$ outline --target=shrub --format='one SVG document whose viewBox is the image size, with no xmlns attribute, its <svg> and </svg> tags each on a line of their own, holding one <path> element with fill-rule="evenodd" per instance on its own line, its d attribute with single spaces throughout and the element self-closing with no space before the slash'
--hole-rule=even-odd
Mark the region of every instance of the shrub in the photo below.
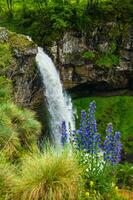
<svg viewBox="0 0 133 200">
<path fill-rule="evenodd" d="M 61 151 L 59 152 L 54 149 L 55 150 L 49 150 L 43 154 L 37 154 L 31 155 L 22 160 L 22 168 L 20 174 L 20 176 L 16 182 L 16 184 L 14 188 L 13 189 L 14 195 L 14 199 L 33 200 L 41 200 L 39 199 L 46 200 L 54 200 L 77 199 L 78 191 L 79 177 L 80 179 L 79 173 L 80 171 L 75 159 L 74 159 L 73 155 L 69 153 L 69 154 L 65 151 Z"/>
<path fill-rule="evenodd" d="M 95 58 L 95 56 L 94 52 L 90 51 L 86 51 L 85 53 L 84 51 L 83 58 L 87 59 L 91 59 Z"/>
<path fill-rule="evenodd" d="M 119 63 L 119 59 L 118 56 L 117 56 L 113 54 L 104 54 L 106 55 L 102 55 L 99 59 L 96 60 L 96 64 L 101 67 L 103 66 L 104 67 L 108 67 L 109 68 L 113 66 L 113 65 L 117 65 Z"/>
</svg>

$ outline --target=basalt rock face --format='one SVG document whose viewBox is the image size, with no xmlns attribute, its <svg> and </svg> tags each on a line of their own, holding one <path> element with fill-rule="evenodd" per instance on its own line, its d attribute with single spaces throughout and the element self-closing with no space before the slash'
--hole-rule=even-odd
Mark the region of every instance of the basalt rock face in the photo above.
<svg viewBox="0 0 133 200">
<path fill-rule="evenodd" d="M 5 76 L 12 80 L 13 84 L 14 95 L 14 102 L 23 107 L 26 107 L 34 109 L 40 105 L 43 100 L 42 86 L 41 85 L 38 69 L 37 69 L 35 61 L 35 57 L 37 53 L 37 47 L 35 43 L 31 41 L 28 40 L 26 36 L 19 34 L 14 33 L 9 31 L 4 28 L 0 27 L 0 54 L 2 54 L 0 61 L 0 74 L 1 76 Z"/>
<path fill-rule="evenodd" d="M 69 32 L 65 34 L 62 40 L 52 46 L 50 50 L 53 56 L 54 61 L 59 69 L 61 76 L 61 78 L 65 88 L 73 92 L 79 96 L 96 95 L 133 95 L 133 29 L 130 27 L 123 27 L 122 35 L 117 33 L 113 34 L 114 29 L 118 33 L 118 29 L 117 24 L 113 23 L 109 23 L 104 26 L 97 28 L 92 32 L 91 36 L 85 36 L 75 32 Z M 106 63 L 99 64 L 97 61 L 101 57 L 106 57 Z M 113 62 L 109 60 L 108 56 L 111 56 L 111 59 L 117 59 L 117 62 L 111 63 L 113 64 L 107 62 Z M 118 53 L 118 57 L 114 56 Z"/>
</svg>

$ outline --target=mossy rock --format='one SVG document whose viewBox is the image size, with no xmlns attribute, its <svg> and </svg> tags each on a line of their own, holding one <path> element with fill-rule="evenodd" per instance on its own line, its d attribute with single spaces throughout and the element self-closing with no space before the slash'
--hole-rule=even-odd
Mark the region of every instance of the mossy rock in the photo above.
<svg viewBox="0 0 133 200">
<path fill-rule="evenodd" d="M 1 46 L 3 43 L 4 47 L 5 47 L 4 43 L 5 45 L 5 42 L 8 47 L 7 51 L 11 52 L 10 51 L 12 50 L 13 52 L 14 49 L 21 53 L 25 55 L 29 54 L 33 52 L 33 54 L 36 54 L 37 53 L 36 48 L 37 48 L 36 44 L 32 41 L 30 41 L 25 35 L 14 33 L 16 32 L 11 32 L 7 30 L 3 27 L 0 27 L 0 42 Z"/>
<path fill-rule="evenodd" d="M 27 54 L 26 52 L 30 49 L 36 48 L 36 46 L 34 42 L 33 41 L 29 41 L 28 38 L 25 38 L 27 37 L 21 34 L 17 34 L 12 32 L 9 32 L 9 43 L 11 47 L 11 48 L 16 49 L 21 52 Z"/>
<path fill-rule="evenodd" d="M 0 27 L 0 76 L 4 76 L 12 80 L 13 80 L 13 84 L 14 100 L 18 105 L 24 106 L 31 105 L 31 98 L 33 90 L 38 91 L 36 88 L 36 82 L 38 85 L 38 81 L 40 84 L 38 77 L 38 70 L 36 66 L 35 59 L 35 57 L 37 53 L 37 46 L 33 41 L 29 41 L 29 39 L 25 36 L 21 34 L 17 34 L 13 32 L 11 32 L 4 28 Z M 20 97 L 21 94 L 21 99 Z"/>
<path fill-rule="evenodd" d="M 13 61 L 13 59 L 11 51 L 10 44 L 8 42 L 9 38 L 8 36 L 8 32 L 5 28 L 1 27 L 0 28 L 0 74 L 2 74 L 3 76 L 3 74 L 10 65 L 12 65 Z"/>
<path fill-rule="evenodd" d="M 8 33 L 6 29 L 4 27 L 0 27 L 0 43 L 3 43 L 8 41 Z"/>
<path fill-rule="evenodd" d="M 9 43 L 5 42 L 6 43 L 0 43 L 0 71 L 1 73 L 7 69 L 11 64 L 12 66 L 13 60 L 13 59 L 10 46 Z"/>
<path fill-rule="evenodd" d="M 12 69 L 14 67 L 16 70 L 16 57 L 23 57 L 26 55 L 35 55 L 37 52 L 37 47 L 35 43 L 31 41 L 29 41 L 27 37 L 21 34 L 17 34 L 9 31 L 2 27 L 0 27 L 0 73 L 1 75 L 5 75 L 6 74 L 8 70 Z"/>
</svg>

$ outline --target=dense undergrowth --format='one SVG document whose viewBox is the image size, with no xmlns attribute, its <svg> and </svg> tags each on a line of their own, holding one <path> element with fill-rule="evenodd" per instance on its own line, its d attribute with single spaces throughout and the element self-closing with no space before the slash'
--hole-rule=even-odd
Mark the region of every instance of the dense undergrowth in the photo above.
<svg viewBox="0 0 133 200">
<path fill-rule="evenodd" d="M 91 38 L 94 43 L 93 51 L 94 55 L 90 58 L 90 55 L 85 54 L 86 61 L 91 60 L 96 66 L 101 67 L 105 67 L 110 68 L 119 64 L 120 59 L 121 55 L 121 49 L 124 47 L 125 43 L 129 37 L 129 33 L 131 29 L 133 16 L 133 7 L 132 0 L 118 0 L 114 1 L 110 0 L 30 0 L 26 1 L 14 0 L 9 1 L 4 0 L 0 0 L 0 26 L 3 26 L 9 29 L 9 30 L 31 36 L 34 41 L 39 45 L 45 47 L 50 54 L 50 47 L 54 44 L 60 45 L 63 37 L 66 32 L 74 32 L 80 39 L 81 35 L 86 40 L 86 44 L 89 45 L 89 39 Z M 103 50 L 106 52 L 101 52 L 99 44 L 100 37 L 107 42 L 109 46 L 108 50 Z M 112 51 L 112 43 L 114 47 Z M 96 31 L 97 33 L 95 37 Z"/>
<path fill-rule="evenodd" d="M 80 175 L 81 170 L 77 162 L 76 158 L 65 150 L 52 148 L 50 145 L 45 146 L 45 150 L 41 149 L 39 143 L 39 136 L 41 132 L 41 124 L 38 122 L 34 112 L 17 106 L 13 101 L 12 88 L 12 82 L 5 77 L 0 76 L 0 81 L 0 146 L 0 200 L 6 200 L 4 199 L 13 200 L 26 200 L 30 199 L 38 200 L 42 199 L 46 200 L 50 200 L 77 199 L 79 187 Z"/>
<path fill-rule="evenodd" d="M 12 82 L 6 78 L 1 76 L 0 79 L 0 119 L 1 117 L 0 126 L 0 200 L 41 200 L 79 200 L 93 199 L 102 200 L 118 200 L 122 198 L 120 191 L 120 188 L 125 188 L 131 190 L 132 186 L 132 165 L 127 164 L 123 165 L 118 164 L 121 150 L 120 136 L 119 132 L 112 133 L 112 125 L 109 125 L 106 132 L 108 135 L 105 140 L 104 145 L 104 154 L 98 150 L 103 148 L 99 146 L 100 142 L 99 134 L 97 133 L 96 122 L 94 114 L 95 110 L 95 105 L 92 101 L 90 105 L 88 117 L 83 110 L 82 113 L 82 117 L 80 123 L 80 129 L 73 133 L 75 137 L 70 141 L 74 144 L 65 144 L 67 137 L 66 132 L 66 128 L 64 127 L 65 134 L 62 140 L 64 147 L 52 146 L 46 142 L 43 147 L 39 145 L 39 138 L 41 126 L 37 120 L 34 112 L 17 106 L 13 101 Z M 87 137 L 86 132 L 91 136 Z M 113 139 L 113 143 L 111 142 L 111 138 Z M 112 145 L 113 149 L 109 146 Z"/>
<path fill-rule="evenodd" d="M 82 115 L 80 129 L 73 133 L 74 133 L 74 137 L 71 141 L 72 145 L 64 143 L 67 139 L 66 130 L 65 126 L 62 130 L 64 135 L 62 140 L 64 148 L 60 146 L 52 147 L 49 143 L 45 142 L 44 147 L 39 145 L 39 137 L 41 125 L 36 119 L 34 112 L 19 107 L 13 103 L 12 88 L 12 83 L 6 77 L 1 77 L 0 82 L 1 87 L 0 94 L 0 108 L 1 110 L 0 115 L 1 119 L 0 126 L 0 200 L 41 200 L 84 200 L 88 199 L 107 200 L 118 200 L 122 198 L 119 188 L 126 188 L 131 190 L 132 185 L 132 181 L 128 182 L 128 181 L 132 176 L 132 166 L 126 165 L 118 165 L 121 150 L 120 135 L 117 131 L 113 137 L 112 125 L 109 125 L 106 132 L 108 135 L 105 140 L 104 145 L 104 154 L 98 150 L 102 148 L 99 146 L 100 142 L 97 131 L 95 118 L 94 114 L 95 110 L 95 105 L 93 102 L 90 104 L 88 120 L 83 116 L 87 116 L 83 110 Z M 86 130 L 89 130 L 90 137 L 86 137 Z M 113 143 L 110 138 L 114 138 Z M 82 131 L 82 135 L 78 131 Z M 109 146 L 112 145 L 113 149 Z"/>
<path fill-rule="evenodd" d="M 120 59 L 121 55 L 121 50 L 124 46 L 127 40 L 132 25 L 133 13 L 133 7 L 132 0 L 118 0 L 114 1 L 110 0 L 47 0 L 25 0 L 21 1 L 17 0 L 6 1 L 0 0 L 0 26 L 4 26 L 10 30 L 27 35 L 31 36 L 34 41 L 39 45 L 45 47 L 49 53 L 52 45 L 56 43 L 57 45 L 61 44 L 61 40 L 66 32 L 74 32 L 78 37 L 82 37 L 86 39 L 86 43 L 88 46 L 90 37 L 94 43 L 93 51 L 94 55 L 90 58 L 91 55 L 85 54 L 86 61 L 91 60 L 96 66 L 101 67 L 105 67 L 110 68 L 119 64 Z M 108 44 L 109 48 L 101 52 L 99 44 L 100 34 Z M 112 44 L 116 47 L 112 49 Z M 96 31 L 97 33 L 95 37 Z"/>
<path fill-rule="evenodd" d="M 17 0 L 6 1 L 0 0 L 0 14 L 1 18 L 0 25 L 8 28 L 17 32 L 32 36 L 32 37 L 38 44 L 50 46 L 53 41 L 58 41 L 62 36 L 65 31 L 75 30 L 80 33 L 84 35 L 89 36 L 95 29 L 95 27 L 100 27 L 98 26 L 107 22 L 114 22 L 118 24 L 117 30 L 112 31 L 112 36 L 110 37 L 115 37 L 119 44 L 119 48 L 122 44 L 121 37 L 126 33 L 125 31 L 128 23 L 129 25 L 132 21 L 133 13 L 133 7 L 132 0 L 123 0 L 121 3 L 121 0 L 112 1 L 110 0 L 62 0 L 30 0 L 26 1 L 26 0 L 21 1 Z"/>
</svg>

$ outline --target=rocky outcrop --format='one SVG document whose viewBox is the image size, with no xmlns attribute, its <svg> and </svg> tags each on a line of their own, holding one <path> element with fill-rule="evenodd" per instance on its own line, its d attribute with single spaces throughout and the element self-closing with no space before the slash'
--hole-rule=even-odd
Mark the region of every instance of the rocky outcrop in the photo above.
<svg viewBox="0 0 133 200">
<path fill-rule="evenodd" d="M 4 28 L 0 27 L 0 52 L 1 56 L 0 61 L 0 74 L 1 76 L 5 76 L 12 80 L 13 84 L 14 95 L 14 100 L 17 104 L 22 106 L 36 109 L 37 106 L 40 105 L 43 100 L 43 95 L 41 87 L 40 79 L 38 70 L 36 66 L 35 59 L 35 57 L 37 53 L 37 47 L 35 43 L 31 41 L 28 40 L 26 36 L 19 34 L 14 33 L 9 31 Z"/>
<path fill-rule="evenodd" d="M 61 78 L 65 88 L 78 95 L 84 96 L 89 95 L 133 95 L 133 31 L 130 27 L 126 28 L 125 32 L 122 32 L 122 36 L 118 34 L 118 26 L 114 23 L 109 23 L 104 26 L 97 28 L 92 32 L 91 36 L 84 36 L 78 33 L 74 32 L 65 33 L 63 39 L 54 44 L 50 49 L 53 56 L 54 60 L 58 67 L 61 75 Z M 113 35 L 113 31 L 116 29 L 117 33 Z"/>
</svg>

